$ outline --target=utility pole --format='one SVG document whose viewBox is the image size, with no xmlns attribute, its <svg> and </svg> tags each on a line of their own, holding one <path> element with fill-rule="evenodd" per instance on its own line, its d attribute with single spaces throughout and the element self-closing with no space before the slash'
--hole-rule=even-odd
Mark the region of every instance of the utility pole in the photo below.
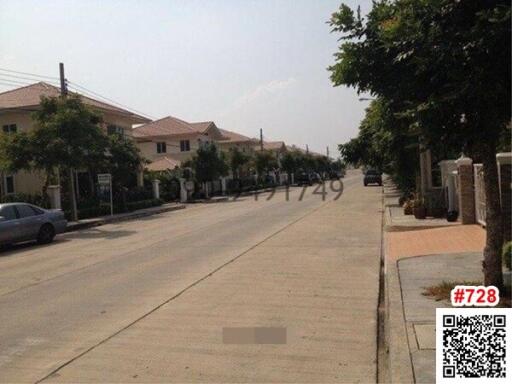
<svg viewBox="0 0 512 384">
<path fill-rule="evenodd" d="M 264 130 L 260 129 L 260 148 L 262 152 L 263 150 L 263 131 Z"/>
<path fill-rule="evenodd" d="M 67 80 L 65 79 L 64 70 L 64 65 L 63 63 L 59 63 L 60 81 L 61 95 L 63 96 L 67 96 L 68 91 L 67 88 Z"/>
<path fill-rule="evenodd" d="M 328 147 L 327 145 L 326 150 L 327 157 L 329 157 L 329 145 Z"/>
<path fill-rule="evenodd" d="M 69 178 L 69 185 L 71 205 L 71 215 L 72 221 L 78 221 L 77 207 L 75 185 L 75 177 L 73 169 L 69 168 L 68 174 Z M 59 62 L 60 83 L 61 93 L 61 97 L 66 97 L 68 93 L 67 88 L 67 82 L 65 78 L 64 69 L 64 64 Z"/>
<path fill-rule="evenodd" d="M 308 155 L 309 151 L 308 144 L 306 144 L 306 152 Z"/>
</svg>

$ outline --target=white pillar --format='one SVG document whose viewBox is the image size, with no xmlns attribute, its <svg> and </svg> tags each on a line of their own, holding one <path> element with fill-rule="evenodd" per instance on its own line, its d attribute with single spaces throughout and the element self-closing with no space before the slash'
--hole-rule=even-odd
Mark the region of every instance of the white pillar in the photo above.
<svg viewBox="0 0 512 384">
<path fill-rule="evenodd" d="M 137 181 L 137 186 L 139 187 L 143 187 L 144 183 L 143 178 L 143 169 L 138 169 L 136 173 Z"/>
<path fill-rule="evenodd" d="M 52 186 L 48 186 L 47 193 L 49 197 L 50 201 L 51 208 L 54 209 L 61 209 L 61 201 L 60 186 L 58 185 L 50 185 Z"/>
<path fill-rule="evenodd" d="M 188 199 L 188 192 L 185 185 L 186 181 L 183 177 L 179 179 L 180 183 L 180 200 L 182 203 L 186 203 Z"/>
<path fill-rule="evenodd" d="M 155 178 L 152 182 L 153 190 L 153 198 L 155 199 L 159 199 L 160 197 L 160 193 L 159 188 L 160 180 L 156 179 Z"/>
<path fill-rule="evenodd" d="M 225 177 L 221 177 L 221 186 L 222 194 L 225 195 L 227 194 L 227 178 Z"/>
</svg>

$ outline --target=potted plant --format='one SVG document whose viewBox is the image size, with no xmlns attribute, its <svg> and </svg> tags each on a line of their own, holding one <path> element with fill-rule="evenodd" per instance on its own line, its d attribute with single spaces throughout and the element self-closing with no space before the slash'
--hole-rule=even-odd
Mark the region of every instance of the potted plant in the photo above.
<svg viewBox="0 0 512 384">
<path fill-rule="evenodd" d="M 413 213 L 416 219 L 425 219 L 426 217 L 426 209 L 423 198 L 417 195 L 413 201 Z"/>
<path fill-rule="evenodd" d="M 404 213 L 404 215 L 412 215 L 413 213 L 413 201 L 412 199 L 407 199 L 403 205 Z"/>
</svg>

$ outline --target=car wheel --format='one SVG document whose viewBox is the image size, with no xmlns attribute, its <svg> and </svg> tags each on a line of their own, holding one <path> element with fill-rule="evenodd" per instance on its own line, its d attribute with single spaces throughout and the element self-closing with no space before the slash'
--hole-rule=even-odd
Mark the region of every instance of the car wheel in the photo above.
<svg viewBox="0 0 512 384">
<path fill-rule="evenodd" d="M 54 237 L 55 237 L 55 232 L 54 227 L 50 224 L 44 224 L 40 229 L 37 238 L 37 242 L 40 244 L 47 244 L 52 242 Z"/>
</svg>

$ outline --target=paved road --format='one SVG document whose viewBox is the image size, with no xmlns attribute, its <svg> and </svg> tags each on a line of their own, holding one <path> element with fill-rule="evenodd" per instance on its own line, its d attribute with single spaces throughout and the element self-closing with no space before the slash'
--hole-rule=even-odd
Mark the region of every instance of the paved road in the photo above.
<svg viewBox="0 0 512 384">
<path fill-rule="evenodd" d="M 184 210 L 67 234 L 50 246 L 24 246 L 0 254 L 0 381 L 18 382 L 55 381 L 69 382 L 260 381 L 373 381 L 376 374 L 375 356 L 376 316 L 380 245 L 381 205 L 380 188 L 363 188 L 360 174 L 346 176 L 344 195 L 335 202 L 330 191 L 326 201 L 309 189 L 300 202 L 301 189 L 291 190 L 289 202 L 282 191 L 270 199 L 247 197 L 225 203 L 192 206 Z M 222 328 L 231 326 L 286 326 L 288 338 L 286 345 L 222 345 Z"/>
</svg>

